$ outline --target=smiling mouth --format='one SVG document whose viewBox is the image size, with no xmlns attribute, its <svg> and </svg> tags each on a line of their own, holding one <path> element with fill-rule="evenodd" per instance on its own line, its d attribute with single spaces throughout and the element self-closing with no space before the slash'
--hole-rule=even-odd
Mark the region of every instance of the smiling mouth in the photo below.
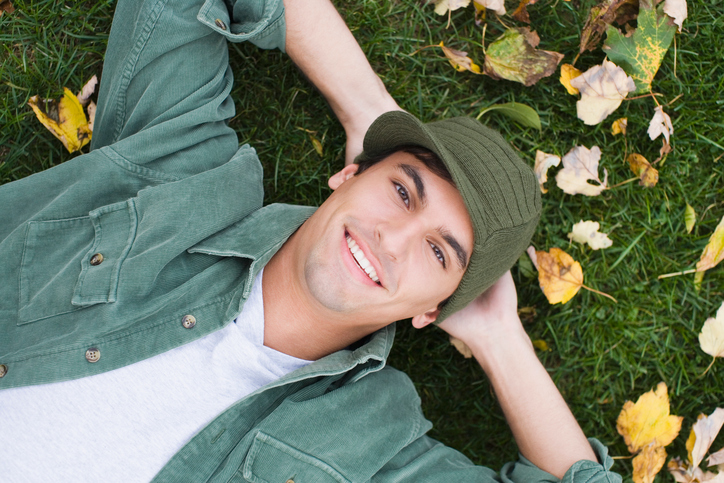
<svg viewBox="0 0 724 483">
<path fill-rule="evenodd" d="M 348 247 L 354 259 L 358 265 L 368 276 L 372 281 L 381 286 L 379 279 L 375 270 L 358 245 L 348 234 L 345 234 Z"/>
</svg>

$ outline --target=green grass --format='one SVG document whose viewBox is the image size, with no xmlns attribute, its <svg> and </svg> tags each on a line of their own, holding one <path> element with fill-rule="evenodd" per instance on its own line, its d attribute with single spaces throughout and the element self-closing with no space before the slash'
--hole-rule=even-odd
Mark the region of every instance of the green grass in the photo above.
<svg viewBox="0 0 724 483">
<path fill-rule="evenodd" d="M 674 123 L 673 151 L 660 166 L 660 184 L 648 190 L 632 182 L 593 198 L 565 195 L 550 178 L 541 223 L 533 241 L 538 249 L 563 248 L 582 264 L 587 285 L 615 296 L 617 303 L 583 290 L 565 305 L 549 306 L 536 281 L 514 268 L 521 307 L 535 307 L 535 316 L 524 321 L 531 338 L 545 340 L 552 350 L 539 354 L 588 435 L 600 438 L 616 456 L 629 454 L 614 425 L 622 405 L 665 380 L 669 387 L 672 413 L 685 416 L 683 431 L 668 453 L 685 457 L 684 440 L 697 415 L 724 405 L 724 360 L 718 361 L 705 377 L 699 377 L 712 359 L 699 349 L 697 335 L 706 318 L 713 316 L 724 299 L 724 267 L 709 270 L 698 293 L 691 275 L 658 280 L 660 274 L 692 268 L 724 212 L 724 42 L 724 2 L 689 2 L 689 19 L 667 55 L 652 86 L 664 104 L 679 98 L 666 108 Z M 416 50 L 439 42 L 467 52 L 480 64 L 482 60 L 482 30 L 472 22 L 471 9 L 455 12 L 448 30 L 445 17 L 435 17 L 432 6 L 413 1 L 353 0 L 339 6 L 371 62 L 401 106 L 427 121 L 455 115 L 474 115 L 493 103 L 516 101 L 530 105 L 541 114 L 543 130 L 524 129 L 494 111 L 482 120 L 502 131 L 532 166 L 536 149 L 562 155 L 578 144 L 602 149 L 601 167 L 608 169 L 610 186 L 633 176 L 624 162 L 626 148 L 656 160 L 661 141 L 651 142 L 645 133 L 655 105 L 651 99 L 627 100 L 607 121 L 592 128 L 576 119 L 575 97 L 568 95 L 553 75 L 531 87 L 453 71 L 438 49 Z M 69 5 L 55 0 L 17 1 L 15 13 L 0 18 L 2 80 L 0 84 L 0 183 L 16 180 L 74 157 L 40 125 L 27 105 L 29 96 L 58 97 L 64 85 L 75 91 L 93 74 L 99 74 L 113 9 L 110 1 Z M 237 83 L 234 93 L 239 112 L 231 123 L 242 141 L 255 145 L 265 169 L 266 202 L 318 204 L 329 194 L 325 179 L 342 165 L 344 134 L 323 99 L 309 86 L 285 56 L 277 52 L 259 52 L 249 44 L 230 47 Z M 486 378 L 474 361 L 464 360 L 449 346 L 445 333 L 434 328 L 420 333 L 402 323 L 390 363 L 408 373 L 419 389 L 426 415 L 436 424 L 431 435 L 466 453 L 473 461 L 496 468 L 516 455 L 515 446 Z M 578 39 L 591 1 L 539 1 L 529 8 L 533 27 L 541 36 L 541 48 L 563 52 L 570 64 L 578 50 Z M 565 236 L 579 219 L 599 221 L 615 244 L 598 252 L 570 243 Z M 629 121 L 628 140 L 610 135 L 611 121 L 626 115 Z M 684 232 L 685 203 L 693 205 L 699 218 L 691 235 Z M 603 61 L 601 50 L 582 55 L 576 65 L 585 69 Z M 490 16 L 485 41 L 487 45 L 502 32 L 501 24 Z M 308 130 L 324 143 L 324 156 L 315 153 Z M 613 468 L 630 477 L 630 460 L 619 460 Z M 724 436 L 720 436 L 712 448 L 724 447 Z M 254 79 L 253 90 L 243 79 Z M 662 473 L 659 480 L 674 481 Z"/>
</svg>

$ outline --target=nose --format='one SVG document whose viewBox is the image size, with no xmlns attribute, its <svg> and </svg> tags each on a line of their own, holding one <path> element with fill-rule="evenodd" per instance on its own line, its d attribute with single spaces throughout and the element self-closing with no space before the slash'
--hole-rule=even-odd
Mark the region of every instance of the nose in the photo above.
<svg viewBox="0 0 724 483">
<path fill-rule="evenodd" d="M 420 240 L 424 235 L 421 221 L 407 217 L 403 219 L 389 220 L 384 223 L 379 224 L 376 229 L 376 235 L 382 254 L 391 260 L 399 262 L 405 260 L 409 255 L 412 249 L 416 246 L 415 241 Z"/>
</svg>

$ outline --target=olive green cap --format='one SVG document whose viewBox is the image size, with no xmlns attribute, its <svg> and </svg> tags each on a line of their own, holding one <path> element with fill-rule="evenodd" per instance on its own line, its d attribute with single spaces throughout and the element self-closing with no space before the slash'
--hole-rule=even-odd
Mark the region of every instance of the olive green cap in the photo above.
<svg viewBox="0 0 724 483">
<path fill-rule="evenodd" d="M 522 160 L 498 132 L 484 126 L 477 120 L 465 116 L 424 124 L 412 115 L 402 111 L 392 111 L 377 118 L 365 135 L 362 154 L 358 157 L 358 161 L 404 146 L 415 145 L 423 147 L 437 154 L 449 171 L 464 200 L 473 223 L 474 245 L 468 266 L 458 287 L 444 306 L 435 323 L 440 323 L 449 315 L 461 309 L 482 293 L 511 268 L 529 244 L 540 216 L 541 202 L 539 187 L 532 169 Z"/>
</svg>

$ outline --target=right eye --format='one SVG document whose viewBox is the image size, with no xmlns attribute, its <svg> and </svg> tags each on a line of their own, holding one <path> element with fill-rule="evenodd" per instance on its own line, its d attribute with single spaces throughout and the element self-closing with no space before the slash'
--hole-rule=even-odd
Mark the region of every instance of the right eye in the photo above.
<svg viewBox="0 0 724 483">
<path fill-rule="evenodd" d="M 405 187 L 397 183 L 394 183 L 396 189 L 398 193 L 398 194 L 405 205 L 407 207 L 409 207 L 409 196 L 407 191 Z"/>
</svg>

